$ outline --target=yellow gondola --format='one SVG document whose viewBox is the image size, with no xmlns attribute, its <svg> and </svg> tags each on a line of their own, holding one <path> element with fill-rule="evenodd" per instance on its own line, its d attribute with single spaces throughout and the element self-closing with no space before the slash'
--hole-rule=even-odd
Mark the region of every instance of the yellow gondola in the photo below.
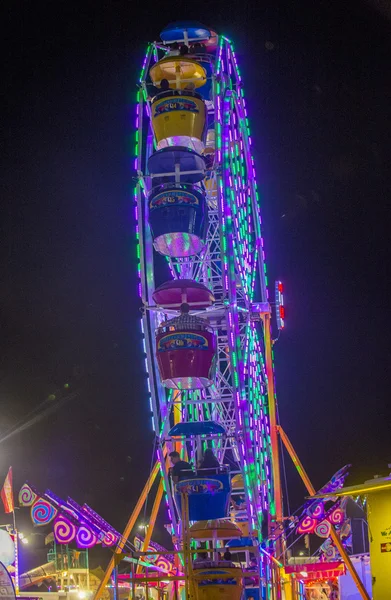
<svg viewBox="0 0 391 600">
<path fill-rule="evenodd" d="M 191 142 L 200 144 L 202 143 L 205 126 L 206 111 L 204 101 L 196 95 L 164 96 L 162 97 L 158 95 L 152 104 L 152 123 L 159 149 L 164 140 L 168 141 L 165 145 L 174 146 L 180 145 L 191 145 Z M 188 142 L 185 144 L 183 141 L 184 137 Z M 198 151 L 202 148 L 196 147 Z"/>
<path fill-rule="evenodd" d="M 199 521 L 193 524 L 190 528 L 190 534 L 191 538 L 199 540 L 207 540 L 220 539 L 218 540 L 231 539 L 241 537 L 241 530 L 237 525 L 226 519 L 212 519 L 214 520 L 203 521 Z"/>
<path fill-rule="evenodd" d="M 200 63 L 193 59 L 178 56 L 163 59 L 154 64 L 150 70 L 150 76 L 153 84 L 158 86 L 163 79 L 167 79 L 171 89 L 184 89 L 191 81 L 197 89 L 206 83 L 207 77 L 206 70 Z"/>
<path fill-rule="evenodd" d="M 194 584 L 197 600 L 240 600 L 243 590 L 243 575 L 241 567 L 222 567 L 217 564 L 210 568 L 201 569 L 193 571 Z"/>
</svg>

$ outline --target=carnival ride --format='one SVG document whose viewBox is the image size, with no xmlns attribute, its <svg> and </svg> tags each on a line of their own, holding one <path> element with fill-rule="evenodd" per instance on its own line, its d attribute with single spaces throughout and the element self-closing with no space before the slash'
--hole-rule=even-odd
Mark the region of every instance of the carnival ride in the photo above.
<svg viewBox="0 0 391 600">
<path fill-rule="evenodd" d="M 160 34 L 161 41 L 149 44 L 141 70 L 137 100 L 135 160 L 135 213 L 139 251 L 139 290 L 142 303 L 142 332 L 153 426 L 156 436 L 157 461 L 123 536 L 127 537 L 135 523 L 139 509 L 159 472 L 160 482 L 152 510 L 151 519 L 139 558 L 147 553 L 161 498 L 165 497 L 170 531 L 174 547 L 176 574 L 143 573 L 144 586 L 164 580 L 184 586 L 185 598 L 212 600 L 216 597 L 239 599 L 252 572 L 251 598 L 303 598 L 303 577 L 284 570 L 286 542 L 280 472 L 279 435 L 297 466 L 299 460 L 277 421 L 271 332 L 272 306 L 269 296 L 252 144 L 241 77 L 231 41 L 196 22 L 171 23 Z M 169 478 L 169 455 L 174 450 L 188 463 L 188 471 L 180 481 Z M 284 328 L 283 287 L 277 281 L 273 305 L 278 329 Z M 203 471 L 199 464 L 205 449 L 212 449 L 219 463 Z M 348 568 L 354 570 L 331 521 L 329 532 Z M 219 553 L 228 545 L 237 562 L 226 564 Z M 113 558 L 96 596 L 97 600 L 116 562 Z M 311 496 L 315 493 L 303 469 L 299 470 Z M 203 554 L 207 564 L 197 560 Z"/>
<path fill-rule="evenodd" d="M 148 45 L 140 76 L 137 98 L 135 162 L 135 209 L 139 254 L 139 289 L 142 306 L 142 331 L 153 429 L 156 435 L 156 462 L 122 535 L 89 508 L 69 499 L 65 503 L 48 490 L 42 495 L 28 485 L 25 490 L 33 515 L 39 506 L 54 525 L 54 537 L 59 544 L 73 541 L 85 548 L 101 543 L 115 550 L 94 599 L 99 600 L 114 574 L 114 587 L 118 586 L 118 563 L 125 559 L 132 571 L 119 577 L 128 584 L 131 598 L 136 598 L 136 587 L 142 585 L 147 599 L 153 588 L 158 599 L 183 597 L 198 600 L 237 600 L 241 598 L 298 600 L 304 598 L 304 581 L 312 572 L 332 578 L 341 573 L 342 559 L 364 599 L 370 600 L 345 549 L 343 530 L 346 515 L 343 506 L 335 499 L 330 507 L 321 499 L 341 488 L 348 469 L 342 469 L 305 506 L 296 526 L 290 515 L 283 515 L 279 446 L 282 441 L 312 498 L 316 492 L 278 420 L 275 399 L 271 326 L 273 307 L 278 330 L 284 328 L 283 286 L 277 281 L 272 303 L 269 296 L 252 146 L 241 77 L 231 41 L 200 24 L 187 22 L 169 25 L 161 34 L 161 41 Z M 333 548 L 325 547 L 326 566 L 287 565 L 287 541 L 292 524 L 299 535 L 314 533 L 332 539 Z M 131 548 L 128 541 L 148 494 L 159 478 L 146 535 Z M 168 551 L 150 541 L 163 496 L 167 506 L 167 518 L 173 549 Z M 169 454 L 175 450 L 189 465 L 177 482 L 169 474 Z M 206 449 L 212 450 L 217 460 L 212 468 L 199 466 Z"/>
<path fill-rule="evenodd" d="M 190 542 L 194 525 L 187 530 L 184 520 L 206 524 L 211 519 L 236 519 L 236 511 L 229 512 L 230 496 L 244 494 L 245 502 L 238 518 L 238 531 L 247 530 L 248 544 L 270 571 L 265 588 L 278 586 L 278 561 L 273 555 L 282 551 L 282 502 L 280 485 L 271 341 L 271 306 L 269 302 L 258 195 L 247 114 L 240 73 L 231 42 L 197 23 L 179 23 L 167 27 L 161 34 L 161 43 L 153 43 L 148 48 L 141 73 L 137 110 L 136 170 L 138 177 L 135 197 L 140 249 L 140 292 L 143 305 L 143 333 L 149 382 L 153 426 L 157 436 L 157 454 L 173 537 L 179 541 L 186 531 Z M 189 478 L 174 485 L 169 479 L 167 454 L 175 449 L 194 466 Z M 212 448 L 220 464 L 213 475 L 195 467 L 206 448 Z M 212 593 L 213 585 L 202 590 L 196 583 L 198 576 L 185 559 L 184 569 L 192 572 L 193 592 L 198 598 Z M 217 545 L 225 538 L 215 529 L 211 551 L 217 563 Z M 267 540 L 268 549 L 259 555 L 259 545 Z M 231 482 L 235 475 L 237 484 L 233 490 Z"/>
</svg>

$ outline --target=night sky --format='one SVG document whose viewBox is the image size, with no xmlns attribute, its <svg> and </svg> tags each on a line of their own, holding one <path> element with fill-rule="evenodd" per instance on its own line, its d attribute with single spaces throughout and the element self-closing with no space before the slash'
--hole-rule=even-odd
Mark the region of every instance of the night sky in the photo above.
<svg viewBox="0 0 391 600">
<path fill-rule="evenodd" d="M 391 461 L 389 389 L 390 385 L 389 296 L 391 288 L 388 213 L 390 202 L 391 77 L 389 68 L 391 23 L 387 18 L 388 2 L 301 2 L 232 0 L 186 3 L 35 1 L 4 2 L 3 101 L 0 292 L 0 437 L 32 418 L 38 405 L 42 418 L 0 444 L 0 478 L 13 466 L 16 492 L 27 478 L 38 487 L 90 504 L 117 527 L 122 529 L 150 470 L 153 442 L 140 338 L 134 229 L 131 198 L 135 85 L 146 43 L 157 38 L 160 30 L 171 20 L 198 19 L 234 40 L 245 84 L 262 202 L 263 229 L 270 281 L 280 277 L 286 285 L 287 325 L 275 348 L 277 390 L 281 420 L 316 486 L 320 487 L 342 464 L 353 463 L 349 483 L 357 483 L 378 473 L 385 474 Z M 293 511 L 303 500 L 304 489 L 287 461 L 290 504 Z M 21 566 L 36 566 L 38 556 L 25 549 Z M 27 508 L 17 514 L 24 529 L 31 529 Z"/>
</svg>

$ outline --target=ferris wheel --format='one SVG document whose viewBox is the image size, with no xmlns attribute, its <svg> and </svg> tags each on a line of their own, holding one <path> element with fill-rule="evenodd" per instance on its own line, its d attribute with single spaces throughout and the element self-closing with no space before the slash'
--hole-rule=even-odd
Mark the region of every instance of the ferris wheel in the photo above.
<svg viewBox="0 0 391 600">
<path fill-rule="evenodd" d="M 271 313 L 252 145 L 240 72 L 231 41 L 195 22 L 170 24 L 161 34 L 161 41 L 148 45 L 140 76 L 137 103 L 135 168 L 139 179 L 134 193 L 139 247 L 139 287 L 142 304 L 142 329 L 152 419 L 172 534 L 175 539 L 181 523 L 180 488 L 171 481 L 168 470 L 168 454 L 175 449 L 192 467 L 191 479 L 213 493 L 212 479 L 225 494 L 211 494 L 209 500 L 192 496 L 189 507 L 190 522 L 229 517 L 258 544 L 268 538 L 271 549 L 279 537 L 278 528 L 282 526 L 282 503 L 278 451 L 271 332 Z M 196 468 L 208 447 L 219 462 L 218 472 L 211 474 Z M 276 294 L 279 327 L 283 327 L 282 286 L 278 284 Z"/>
</svg>

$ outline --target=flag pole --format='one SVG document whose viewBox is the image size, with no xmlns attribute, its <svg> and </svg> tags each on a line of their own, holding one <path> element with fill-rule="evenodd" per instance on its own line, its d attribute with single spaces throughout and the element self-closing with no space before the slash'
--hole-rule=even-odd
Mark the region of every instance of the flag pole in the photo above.
<svg viewBox="0 0 391 600">
<path fill-rule="evenodd" d="M 19 566 L 18 545 L 19 541 L 17 527 L 16 528 L 16 524 L 15 505 L 12 512 L 13 514 L 14 542 L 14 546 L 15 568 L 15 585 L 14 583 L 15 591 L 16 595 L 18 595 L 20 590 L 19 589 Z"/>
<path fill-rule="evenodd" d="M 0 493 L 0 496 L 4 506 L 5 513 L 12 513 L 13 515 L 14 548 L 14 558 L 15 566 L 14 585 L 16 594 L 20 593 L 19 592 L 19 575 L 18 552 L 18 533 L 16 525 L 15 505 L 14 502 L 13 493 L 12 470 L 12 466 L 10 466 L 7 473 L 3 486 Z"/>
</svg>

